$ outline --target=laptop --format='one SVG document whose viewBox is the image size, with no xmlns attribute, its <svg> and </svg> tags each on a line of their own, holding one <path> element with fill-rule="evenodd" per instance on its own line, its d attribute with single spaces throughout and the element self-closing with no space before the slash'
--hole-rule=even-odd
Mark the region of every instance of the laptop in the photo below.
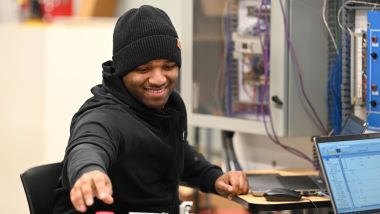
<svg viewBox="0 0 380 214">
<path fill-rule="evenodd" d="M 315 138 L 315 144 L 323 174 L 325 178 L 335 213 L 380 213 L 380 133 L 373 133 L 371 134 L 350 135 L 344 136 L 321 137 Z"/>
<path fill-rule="evenodd" d="M 302 195 L 312 195 L 318 192 L 327 192 L 326 186 L 324 181 L 321 177 L 314 175 L 298 176 L 300 175 L 292 176 L 286 176 L 278 174 L 249 174 L 247 175 L 251 191 L 254 196 L 263 196 L 264 192 L 272 188 L 284 188 L 294 190 L 298 192 Z"/>
<path fill-rule="evenodd" d="M 263 196 L 265 191 L 271 188 L 285 188 L 294 190 L 306 196 L 308 195 L 312 195 L 319 192 L 327 193 L 327 188 L 323 178 L 323 176 L 285 176 L 277 174 L 249 174 L 248 179 L 253 196 Z M 367 125 L 365 121 L 354 115 L 350 114 L 345 122 L 339 135 L 349 135 L 360 134 L 366 131 Z"/>
</svg>

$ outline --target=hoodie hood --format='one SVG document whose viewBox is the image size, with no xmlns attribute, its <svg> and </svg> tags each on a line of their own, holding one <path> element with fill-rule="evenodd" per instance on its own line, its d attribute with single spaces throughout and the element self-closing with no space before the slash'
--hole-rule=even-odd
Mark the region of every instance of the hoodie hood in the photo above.
<svg viewBox="0 0 380 214">
<path fill-rule="evenodd" d="M 172 118 L 180 112 L 185 112 L 185 106 L 177 91 L 173 91 L 165 107 L 165 111 L 160 111 L 146 106 L 129 92 L 125 86 L 121 78 L 116 73 L 112 61 L 107 61 L 102 64 L 103 71 L 102 72 L 103 80 L 102 84 L 96 86 L 91 89 L 91 91 L 94 96 L 87 100 L 74 116 L 72 121 L 72 125 L 74 124 L 78 117 L 86 112 L 106 105 L 112 108 L 112 106 L 121 106 L 125 110 L 132 111 L 139 117 L 156 127 L 161 125 L 163 121 Z M 186 119 L 186 115 L 181 115 L 182 119 Z"/>
</svg>

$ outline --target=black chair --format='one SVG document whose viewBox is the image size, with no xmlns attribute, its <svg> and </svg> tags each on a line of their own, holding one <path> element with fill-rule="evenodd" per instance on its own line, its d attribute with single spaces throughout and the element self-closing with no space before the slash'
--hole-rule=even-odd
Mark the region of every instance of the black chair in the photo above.
<svg viewBox="0 0 380 214">
<path fill-rule="evenodd" d="M 61 171 L 62 167 L 62 163 L 53 163 L 51 164 L 41 165 L 29 169 L 22 173 L 20 176 L 24 189 L 26 196 L 30 212 L 30 214 L 52 214 L 52 209 L 54 194 L 54 190 L 57 184 Z"/>
</svg>

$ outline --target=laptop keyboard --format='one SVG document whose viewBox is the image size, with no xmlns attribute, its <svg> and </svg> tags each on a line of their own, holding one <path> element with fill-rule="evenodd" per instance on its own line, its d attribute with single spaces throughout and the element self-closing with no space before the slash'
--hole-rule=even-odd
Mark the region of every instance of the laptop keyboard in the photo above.
<svg viewBox="0 0 380 214">
<path fill-rule="evenodd" d="M 289 189 L 297 190 L 302 189 L 319 189 L 319 188 L 312 179 L 311 177 L 307 176 L 279 176 L 277 177 L 280 183 L 285 187 Z"/>
<path fill-rule="evenodd" d="M 260 191 L 264 191 L 274 187 L 280 187 L 281 185 L 281 184 L 277 178 L 278 175 L 276 173 L 275 175 L 271 174 L 256 174 L 252 175 L 252 174 L 248 176 L 249 183 L 252 190 Z"/>
</svg>

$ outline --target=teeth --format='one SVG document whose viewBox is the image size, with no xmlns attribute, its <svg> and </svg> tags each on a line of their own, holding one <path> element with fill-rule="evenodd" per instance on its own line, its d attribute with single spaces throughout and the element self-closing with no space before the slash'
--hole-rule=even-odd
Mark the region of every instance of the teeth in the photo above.
<svg viewBox="0 0 380 214">
<path fill-rule="evenodd" d="M 166 88 L 157 89 L 147 88 L 146 90 L 152 93 L 158 93 L 156 94 L 162 93 L 165 89 Z"/>
</svg>

